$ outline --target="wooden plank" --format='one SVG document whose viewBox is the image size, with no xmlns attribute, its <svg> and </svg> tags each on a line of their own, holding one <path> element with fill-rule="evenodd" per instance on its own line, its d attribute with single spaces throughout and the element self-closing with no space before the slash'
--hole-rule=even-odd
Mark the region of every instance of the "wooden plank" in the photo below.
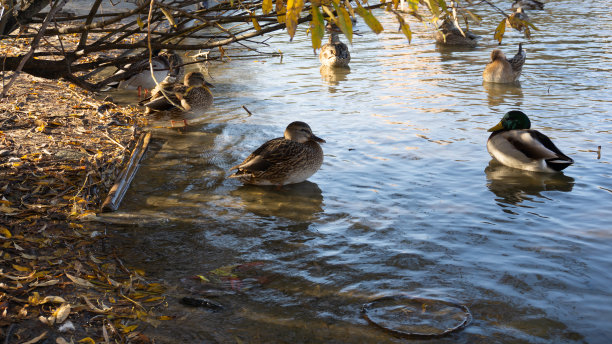
<svg viewBox="0 0 612 344">
<path fill-rule="evenodd" d="M 109 192 L 101 208 L 101 212 L 108 212 L 117 210 L 140 165 L 140 161 L 147 150 L 151 135 L 150 131 L 141 134 L 135 147 L 132 152 L 129 160 L 119 176 L 117 180 Z"/>
</svg>

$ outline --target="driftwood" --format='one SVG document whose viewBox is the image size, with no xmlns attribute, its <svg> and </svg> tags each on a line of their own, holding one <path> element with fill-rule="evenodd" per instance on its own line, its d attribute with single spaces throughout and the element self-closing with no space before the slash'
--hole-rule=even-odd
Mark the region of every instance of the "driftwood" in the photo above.
<svg viewBox="0 0 612 344">
<path fill-rule="evenodd" d="M 116 211 L 117 210 L 139 167 L 142 158 L 148 147 L 151 135 L 150 131 L 141 134 L 132 152 L 129 160 L 119 176 L 116 182 L 109 192 L 101 208 L 102 212 Z"/>
</svg>

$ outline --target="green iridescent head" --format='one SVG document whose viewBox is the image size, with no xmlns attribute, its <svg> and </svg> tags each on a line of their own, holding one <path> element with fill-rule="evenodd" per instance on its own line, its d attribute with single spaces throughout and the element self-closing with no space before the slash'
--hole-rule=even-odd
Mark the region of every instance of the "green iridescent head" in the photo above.
<svg viewBox="0 0 612 344">
<path fill-rule="evenodd" d="M 499 123 L 495 126 L 489 129 L 488 131 L 491 132 L 502 130 L 527 129 L 531 127 L 530 121 L 526 114 L 521 111 L 515 110 L 506 113 Z"/>
</svg>

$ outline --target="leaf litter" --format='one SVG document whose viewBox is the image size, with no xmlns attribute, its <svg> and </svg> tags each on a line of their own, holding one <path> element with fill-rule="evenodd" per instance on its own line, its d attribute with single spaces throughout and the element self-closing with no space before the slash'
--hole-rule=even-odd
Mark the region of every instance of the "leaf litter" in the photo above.
<svg viewBox="0 0 612 344">
<path fill-rule="evenodd" d="M 96 99 L 93 94 L 78 89 L 66 82 L 45 80 L 22 74 L 4 99 L 0 99 L 0 337 L 7 343 L 32 343 L 45 342 L 68 343 L 151 343 L 140 331 L 171 318 L 162 313 L 166 304 L 163 285 L 147 282 L 143 272 L 126 267 L 117 255 L 101 256 L 107 229 L 86 220 L 97 212 L 128 158 L 146 120 L 137 108 L 116 106 L 110 102 Z"/>
</svg>

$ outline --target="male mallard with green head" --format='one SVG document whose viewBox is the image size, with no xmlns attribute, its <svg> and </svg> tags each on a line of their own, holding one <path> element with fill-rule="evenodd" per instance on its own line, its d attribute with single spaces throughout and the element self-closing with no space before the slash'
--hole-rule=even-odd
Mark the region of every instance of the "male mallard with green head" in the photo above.
<svg viewBox="0 0 612 344">
<path fill-rule="evenodd" d="M 264 185 L 282 185 L 299 183 L 304 181 L 318 171 L 323 162 L 323 151 L 319 143 L 324 143 L 324 140 L 314 135 L 309 125 L 300 121 L 296 121 L 289 124 L 284 132 L 284 137 L 275 138 L 266 142 L 252 153 L 241 163 L 231 168 L 230 171 L 237 170 L 230 178 L 236 178 L 245 184 Z"/>
<path fill-rule="evenodd" d="M 322 65 L 332 67 L 348 67 L 350 60 L 350 53 L 346 44 L 342 43 L 339 39 L 340 30 L 336 24 L 330 22 L 326 27 L 329 34 L 329 41 L 324 45 L 321 48 L 319 59 Z"/>
<path fill-rule="evenodd" d="M 502 83 L 512 83 L 518 81 L 526 58 L 526 51 L 522 47 L 522 43 L 519 43 L 519 48 L 517 53 L 512 59 L 507 59 L 501 50 L 495 49 L 491 52 L 491 61 L 488 63 L 483 72 L 483 79 L 485 82 Z"/>
<path fill-rule="evenodd" d="M 188 111 L 192 110 L 201 111 L 213 104 L 213 96 L 209 88 L 213 86 L 206 81 L 202 73 L 198 72 L 190 72 L 185 75 L 183 84 L 172 83 L 166 80 L 155 87 L 150 98 L 138 103 L 146 107 L 146 114 L 157 111 Z"/>
<path fill-rule="evenodd" d="M 514 168 L 538 172 L 553 172 L 560 171 L 573 164 L 573 160 L 560 151 L 548 137 L 536 130 L 530 129 L 531 125 L 528 116 L 520 111 L 515 110 L 506 113 L 499 123 L 488 130 L 491 134 L 487 142 L 487 149 L 491 156 L 503 164 Z"/>
</svg>

